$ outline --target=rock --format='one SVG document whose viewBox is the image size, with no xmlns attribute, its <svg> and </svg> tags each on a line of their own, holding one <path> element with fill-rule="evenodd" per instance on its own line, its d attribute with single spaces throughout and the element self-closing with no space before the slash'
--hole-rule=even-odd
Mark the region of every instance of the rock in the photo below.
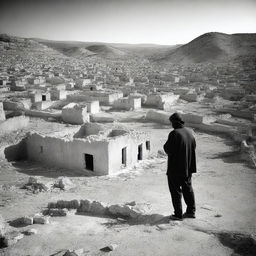
<svg viewBox="0 0 256 256">
<path fill-rule="evenodd" d="M 37 216 L 36 214 L 33 218 L 33 224 L 49 224 L 49 218 L 51 217 L 47 216 L 42 216 L 37 214 Z"/>
<path fill-rule="evenodd" d="M 125 205 L 135 206 L 136 204 L 136 202 L 134 201 L 130 201 L 132 202 L 125 203 Z"/>
<path fill-rule="evenodd" d="M 34 177 L 29 177 L 27 185 L 31 185 L 37 183 L 38 183 L 38 179 Z"/>
<path fill-rule="evenodd" d="M 70 179 L 66 177 L 61 177 L 55 182 L 54 186 L 59 188 L 63 190 L 68 190 L 72 188 L 73 186 L 74 188 L 74 185 Z"/>
<path fill-rule="evenodd" d="M 130 215 L 130 208 L 123 205 L 119 205 L 117 204 L 115 205 L 111 205 L 108 209 L 109 213 L 112 215 L 122 217 L 129 217 Z"/>
<path fill-rule="evenodd" d="M 13 231 L 9 232 L 5 234 L 3 243 L 8 247 L 13 245 L 18 242 L 18 241 L 24 237 L 25 236 L 21 233 L 17 231 Z"/>
<path fill-rule="evenodd" d="M 80 200 L 80 207 L 76 210 L 79 212 L 89 212 L 91 207 L 92 202 L 91 201 L 86 199 L 87 200 Z"/>
<path fill-rule="evenodd" d="M 63 209 L 61 208 L 74 209 L 78 209 L 80 206 L 80 204 L 78 200 L 73 200 L 69 201 L 59 200 L 58 202 L 57 200 L 56 207 L 49 207 L 52 208 L 59 208 Z"/>
<path fill-rule="evenodd" d="M 138 213 L 139 214 L 149 214 L 151 209 L 151 208 L 150 204 L 145 203 L 142 203 L 138 204 L 134 205 L 136 206 L 132 206 L 132 210 Z"/>
<path fill-rule="evenodd" d="M 39 232 L 35 229 L 29 229 L 23 232 L 25 233 L 23 234 L 28 235 L 33 235 L 38 233 Z"/>
<path fill-rule="evenodd" d="M 101 251 L 105 252 L 109 252 L 114 250 L 118 247 L 117 246 L 116 244 L 111 244 L 107 246 L 100 249 Z"/>
<path fill-rule="evenodd" d="M 165 150 L 158 150 L 157 155 L 158 158 L 166 158 L 167 155 L 166 154 L 164 151 Z"/>
<path fill-rule="evenodd" d="M 54 202 L 50 202 L 50 204 L 49 202 L 47 207 L 48 209 L 53 208 L 58 208 L 57 205 L 58 204 Z"/>
<path fill-rule="evenodd" d="M 67 208 L 72 209 L 78 209 L 80 206 L 80 202 L 77 200 L 71 200 L 70 203 L 69 207 Z"/>
<path fill-rule="evenodd" d="M 21 218 L 20 219 L 20 223 L 26 225 L 32 225 L 33 223 L 33 218 L 31 217 L 26 216 Z"/>
<path fill-rule="evenodd" d="M 51 208 L 47 210 L 47 214 L 51 216 L 67 216 L 68 210 L 64 208 L 64 209 L 55 208 Z"/>
<path fill-rule="evenodd" d="M 91 203 L 90 212 L 96 215 L 105 215 L 107 208 L 107 206 L 102 203 L 97 201 L 94 201 Z"/>
<path fill-rule="evenodd" d="M 71 250 L 67 250 L 65 254 L 62 256 L 83 256 L 84 254 L 84 250 L 82 247 L 81 249 Z"/>
</svg>

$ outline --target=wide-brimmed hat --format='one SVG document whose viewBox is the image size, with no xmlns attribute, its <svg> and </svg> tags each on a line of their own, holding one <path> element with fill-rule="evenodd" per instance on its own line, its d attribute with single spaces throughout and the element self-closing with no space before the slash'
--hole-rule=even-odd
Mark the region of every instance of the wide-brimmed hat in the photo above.
<svg viewBox="0 0 256 256">
<path fill-rule="evenodd" d="M 170 122 L 175 123 L 177 123 L 184 124 L 184 120 L 183 122 L 181 115 L 179 113 L 176 113 L 172 114 L 169 118 Z"/>
</svg>

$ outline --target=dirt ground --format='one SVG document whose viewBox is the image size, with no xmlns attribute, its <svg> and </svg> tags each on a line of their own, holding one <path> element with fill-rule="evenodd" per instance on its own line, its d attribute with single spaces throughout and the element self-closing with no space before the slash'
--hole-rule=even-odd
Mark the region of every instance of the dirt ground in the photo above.
<svg viewBox="0 0 256 256">
<path fill-rule="evenodd" d="M 161 256 L 168 255 L 255 255 L 255 244 L 251 244 L 250 236 L 256 236 L 256 201 L 255 170 L 246 163 L 240 160 L 236 145 L 228 138 L 196 132 L 197 148 L 198 173 L 193 176 L 193 185 L 195 193 L 197 206 L 196 219 L 186 219 L 181 222 L 168 221 L 168 217 L 173 211 L 166 178 L 166 157 L 158 157 L 157 152 L 165 142 L 170 131 L 170 127 L 148 122 L 140 122 L 143 112 L 128 113 L 116 112 L 112 114 L 127 127 L 143 130 L 149 132 L 151 139 L 152 154 L 150 158 L 142 161 L 132 169 L 125 170 L 113 176 L 87 177 L 80 172 L 44 167 L 34 163 L 23 162 L 15 163 L 0 159 L 0 211 L 6 222 L 11 221 L 16 218 L 41 212 L 49 202 L 54 202 L 58 200 L 89 199 L 96 200 L 109 204 L 123 203 L 133 201 L 140 203 L 149 203 L 152 207 L 151 212 L 163 215 L 163 220 L 161 224 L 121 222 L 115 219 L 72 214 L 65 217 L 52 217 L 49 225 L 35 225 L 16 229 L 22 231 L 32 227 L 38 229 L 38 234 L 26 236 L 11 247 L 3 250 L 6 255 L 51 255 L 63 249 L 74 249 L 83 248 L 86 255 L 157 255 Z M 58 176 L 68 176 L 76 186 L 68 191 L 56 190 L 34 194 L 21 188 L 27 181 L 30 176 L 37 177 L 42 182 L 54 182 Z M 18 134 L 17 139 L 13 136 L 2 138 L 1 148 L 14 142 L 22 135 L 31 130 L 47 132 L 69 129 L 68 125 L 33 119 L 29 127 Z M 113 251 L 108 253 L 100 251 L 101 248 L 110 244 L 116 244 L 117 248 Z"/>
</svg>

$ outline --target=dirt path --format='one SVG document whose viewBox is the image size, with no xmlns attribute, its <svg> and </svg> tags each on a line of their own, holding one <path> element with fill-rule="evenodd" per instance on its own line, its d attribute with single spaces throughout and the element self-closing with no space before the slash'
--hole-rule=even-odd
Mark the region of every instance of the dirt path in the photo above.
<svg viewBox="0 0 256 256">
<path fill-rule="evenodd" d="M 118 246 L 110 255 L 229 255 L 233 252 L 243 255 L 253 255 L 246 248 L 248 241 L 246 234 L 255 234 L 256 229 L 255 222 L 256 200 L 255 171 L 240 161 L 233 144 L 228 139 L 196 132 L 198 165 L 199 172 L 194 176 L 193 180 L 197 206 L 197 218 L 193 220 L 185 220 L 181 222 L 168 222 L 158 225 L 140 224 L 134 225 L 119 222 L 113 219 L 73 215 L 65 217 L 52 218 L 51 225 L 32 225 L 38 230 L 38 234 L 24 238 L 7 251 L 12 255 L 49 255 L 62 249 L 84 248 L 88 255 L 105 255 L 99 249 L 110 244 L 117 244 Z M 157 152 L 162 146 L 167 137 L 169 131 L 168 127 L 149 123 L 124 123 L 124 125 L 134 128 L 138 128 L 150 132 L 152 143 L 152 158 L 144 161 L 134 169 L 111 177 L 85 177 L 80 173 L 71 173 L 66 171 L 40 167 L 36 164 L 26 163 L 15 165 L 2 160 L 0 173 L 1 197 L 0 207 L 2 216 L 9 221 L 21 216 L 33 214 L 41 211 L 48 203 L 61 199 L 67 200 L 76 199 L 92 199 L 111 204 L 129 202 L 134 200 L 139 203 L 149 203 L 152 207 L 152 212 L 168 217 L 173 211 L 165 174 L 166 168 L 166 159 L 155 157 Z M 36 194 L 31 194 L 19 187 L 26 182 L 29 176 L 35 176 L 46 182 L 53 181 L 59 176 L 68 176 L 77 186 L 66 192 L 58 190 Z M 241 247 L 234 237 L 233 233 L 242 233 Z"/>
</svg>

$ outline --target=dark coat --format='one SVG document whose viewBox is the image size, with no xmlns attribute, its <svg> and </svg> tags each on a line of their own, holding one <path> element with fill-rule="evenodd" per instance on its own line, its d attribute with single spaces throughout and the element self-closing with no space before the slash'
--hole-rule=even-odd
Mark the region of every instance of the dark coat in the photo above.
<svg viewBox="0 0 256 256">
<path fill-rule="evenodd" d="M 187 177 L 191 175 L 196 172 L 196 152 L 195 154 L 196 143 L 195 139 L 190 130 L 182 126 L 178 128 L 169 133 L 168 139 L 164 145 L 164 150 L 168 156 L 168 162 L 167 175 Z"/>
</svg>

